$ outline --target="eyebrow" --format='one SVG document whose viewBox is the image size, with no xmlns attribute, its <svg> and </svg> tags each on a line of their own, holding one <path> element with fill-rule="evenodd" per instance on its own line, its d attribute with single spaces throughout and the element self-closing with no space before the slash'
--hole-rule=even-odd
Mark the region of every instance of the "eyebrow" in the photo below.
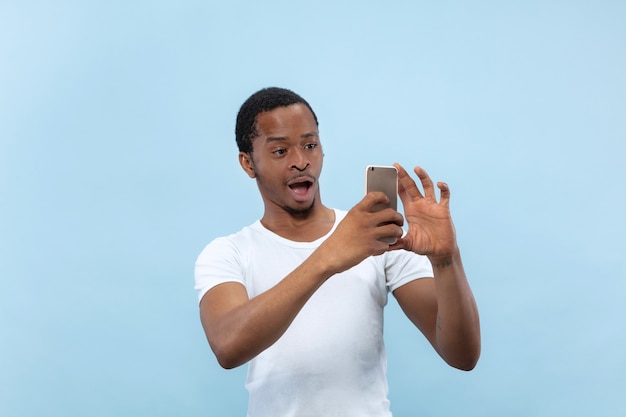
<svg viewBox="0 0 626 417">
<path fill-rule="evenodd" d="M 266 143 L 268 143 L 278 141 L 285 141 L 289 139 L 286 137 L 280 136 L 278 137 L 267 137 L 266 139 Z M 315 132 L 307 132 L 309 133 L 305 133 L 300 136 L 301 139 L 306 139 L 314 137 L 318 137 L 318 134 Z"/>
</svg>

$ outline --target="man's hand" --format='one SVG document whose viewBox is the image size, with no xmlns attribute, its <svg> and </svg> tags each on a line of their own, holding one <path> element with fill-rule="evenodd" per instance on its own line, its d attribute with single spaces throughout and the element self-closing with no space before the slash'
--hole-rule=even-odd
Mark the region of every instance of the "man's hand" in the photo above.
<svg viewBox="0 0 626 417">
<path fill-rule="evenodd" d="M 408 231 L 405 236 L 393 245 L 390 249 L 405 249 L 429 257 L 433 263 L 440 262 L 447 262 L 458 251 L 455 231 L 449 210 L 450 192 L 447 184 L 440 182 L 436 183 L 441 195 L 439 203 L 437 202 L 434 185 L 425 170 L 420 167 L 415 167 L 414 171 L 420 180 L 424 191 L 423 195 L 414 181 L 401 165 L 393 164 L 398 170 L 398 192 L 404 207 L 405 216 L 408 226 Z"/>
<path fill-rule="evenodd" d="M 434 185 L 427 173 L 420 166 L 414 169 L 422 184 L 423 195 L 417 185 L 399 164 L 395 164 L 399 174 L 398 181 L 399 194 L 404 206 L 406 220 L 408 224 L 408 231 L 405 236 L 389 249 L 406 249 L 428 257 L 433 267 L 434 280 L 415 280 L 395 290 L 394 294 L 403 310 L 409 318 L 422 332 L 445 361 L 452 366 L 465 370 L 473 369 L 480 355 L 481 345 L 479 316 L 475 301 L 464 271 L 449 208 L 450 192 L 448 186 L 443 182 L 436 183 L 442 195 L 437 203 Z"/>
<path fill-rule="evenodd" d="M 362 200 L 349 211 L 333 233 L 315 252 L 322 252 L 324 257 L 330 264 L 333 273 L 342 272 L 356 265 L 369 256 L 382 254 L 390 249 L 389 244 L 380 240 L 381 238 L 393 236 L 399 239 L 403 232 L 402 226 L 404 220 L 401 214 L 390 208 L 372 213 L 372 208 L 377 204 L 389 204 L 387 196 L 381 192 L 370 192 Z"/>
</svg>

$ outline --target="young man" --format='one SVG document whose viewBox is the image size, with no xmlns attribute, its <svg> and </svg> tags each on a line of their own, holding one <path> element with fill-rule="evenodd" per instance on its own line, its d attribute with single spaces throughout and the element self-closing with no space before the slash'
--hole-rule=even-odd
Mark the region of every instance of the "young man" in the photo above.
<svg viewBox="0 0 626 417">
<path fill-rule="evenodd" d="M 323 159 L 317 117 L 308 103 L 292 91 L 270 87 L 253 94 L 242 106 L 237 117 L 236 135 L 240 164 L 248 176 L 256 180 L 264 205 L 263 218 L 231 236 L 216 239 L 203 250 L 196 263 L 195 280 L 199 295 L 201 321 L 209 343 L 221 366 L 231 369 L 248 362 L 249 417 L 328 416 L 391 417 L 387 396 L 386 363 L 383 341 L 383 308 L 391 291 L 408 317 L 424 335 L 443 359 L 453 367 L 469 371 L 475 366 L 480 354 L 479 318 L 473 295 L 465 276 L 449 210 L 450 191 L 445 183 L 437 183 L 441 196 L 437 203 L 433 182 L 422 168 L 414 168 L 424 190 L 423 195 L 403 167 L 395 164 L 399 172 L 398 189 L 405 210 L 404 217 L 393 209 L 371 212 L 375 204 L 389 202 L 383 193 L 369 193 L 348 212 L 328 208 L 321 202 L 319 182 Z M 398 239 L 392 246 L 379 239 L 392 236 Z M 404 220 L 408 230 L 403 234 Z"/>
</svg>

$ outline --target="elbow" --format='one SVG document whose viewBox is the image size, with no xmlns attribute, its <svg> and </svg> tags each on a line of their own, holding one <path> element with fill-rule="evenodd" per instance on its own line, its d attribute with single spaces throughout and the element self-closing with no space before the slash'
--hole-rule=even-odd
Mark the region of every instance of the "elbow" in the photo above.
<svg viewBox="0 0 626 417">
<path fill-rule="evenodd" d="M 215 348 L 211 349 L 213 350 L 215 356 L 218 363 L 222 368 L 227 370 L 236 368 L 237 364 L 235 360 L 229 355 Z"/>
<path fill-rule="evenodd" d="M 211 345 L 211 347 L 219 365 L 224 369 L 228 370 L 236 368 L 242 365 L 248 361 L 240 357 L 240 355 L 235 354 L 233 349 L 228 348 L 224 347 L 219 347 Z"/>
<path fill-rule="evenodd" d="M 216 355 L 218 364 L 224 369 L 228 370 L 233 369 L 241 365 L 237 362 L 226 358 L 220 357 Z"/>
<path fill-rule="evenodd" d="M 478 362 L 479 356 L 478 354 L 476 357 L 470 358 L 466 358 L 462 360 L 458 360 L 454 362 L 448 362 L 449 365 L 459 370 L 468 372 L 473 370 L 476 366 Z"/>
<path fill-rule="evenodd" d="M 247 362 L 249 358 L 245 358 L 243 353 L 234 340 L 230 337 L 225 337 L 215 332 L 210 332 L 205 328 L 206 339 L 220 367 L 228 370 L 235 368 Z"/>
<path fill-rule="evenodd" d="M 469 371 L 473 370 L 476 366 L 479 360 L 480 356 L 480 345 L 474 349 L 470 350 L 467 354 L 453 366 L 458 369 L 464 371 Z"/>
<path fill-rule="evenodd" d="M 475 368 L 480 358 L 481 350 L 480 341 L 474 344 L 466 345 L 461 349 L 457 349 L 451 352 L 440 352 L 442 357 L 448 365 L 462 371 L 470 371 Z"/>
</svg>

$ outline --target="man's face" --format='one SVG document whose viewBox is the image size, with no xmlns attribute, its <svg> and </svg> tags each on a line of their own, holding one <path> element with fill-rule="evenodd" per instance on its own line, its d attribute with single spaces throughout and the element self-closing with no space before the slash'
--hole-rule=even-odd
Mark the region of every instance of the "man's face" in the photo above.
<svg viewBox="0 0 626 417">
<path fill-rule="evenodd" d="M 296 104 L 285 107 L 280 107 L 270 111 L 261 113 L 257 116 L 256 129 L 258 136 L 253 139 L 253 154 L 240 153 L 240 161 L 249 176 L 256 178 L 262 197 L 267 208 L 275 207 L 280 208 L 292 214 L 300 215 L 308 213 L 319 199 L 319 185 L 318 181 L 322 167 L 323 154 L 316 123 L 311 111 L 304 104 Z"/>
</svg>

